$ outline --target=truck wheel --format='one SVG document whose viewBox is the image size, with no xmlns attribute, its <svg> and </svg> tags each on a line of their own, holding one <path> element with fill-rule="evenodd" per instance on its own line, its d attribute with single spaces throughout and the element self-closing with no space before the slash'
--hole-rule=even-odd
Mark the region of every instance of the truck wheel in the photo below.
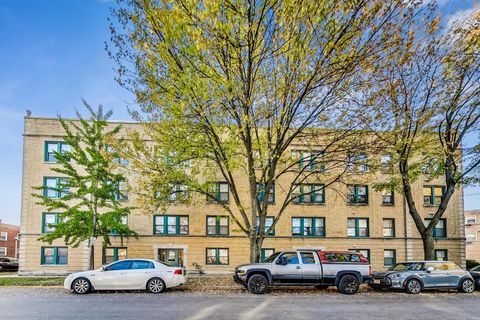
<svg viewBox="0 0 480 320">
<path fill-rule="evenodd" d="M 342 276 L 337 286 L 338 291 L 344 294 L 354 294 L 359 290 L 360 284 L 360 283 L 357 277 L 353 275 L 349 274 Z"/>
<path fill-rule="evenodd" d="M 465 293 L 471 293 L 475 290 L 475 286 L 474 282 L 470 279 L 464 279 L 461 283 L 459 289 L 460 292 Z"/>
<path fill-rule="evenodd" d="M 319 290 L 325 290 L 329 288 L 329 285 L 316 285 L 315 288 Z"/>
<path fill-rule="evenodd" d="M 268 285 L 268 281 L 266 277 L 260 274 L 253 274 L 248 280 L 247 285 L 247 289 L 248 289 L 250 293 L 257 294 L 263 294 L 266 292 Z"/>
<path fill-rule="evenodd" d="M 417 294 L 421 292 L 422 286 L 419 280 L 415 279 L 411 279 L 406 282 L 405 287 L 406 292 L 410 294 Z"/>
</svg>

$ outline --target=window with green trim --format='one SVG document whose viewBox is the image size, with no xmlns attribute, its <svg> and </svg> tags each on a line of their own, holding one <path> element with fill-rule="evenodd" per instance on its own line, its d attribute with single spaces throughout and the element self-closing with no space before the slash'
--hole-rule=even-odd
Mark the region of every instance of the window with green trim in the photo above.
<svg viewBox="0 0 480 320">
<path fill-rule="evenodd" d="M 109 264 L 109 263 L 121 260 L 127 259 L 127 248 L 125 247 L 108 247 L 103 250 L 102 263 L 103 264 Z"/>
<path fill-rule="evenodd" d="M 262 203 L 264 201 L 265 193 L 265 188 L 264 184 L 257 183 L 256 186 L 258 200 Z M 269 191 L 268 199 L 268 203 L 274 203 L 275 201 L 275 185 L 272 185 L 272 186 Z"/>
<path fill-rule="evenodd" d="M 56 152 L 61 153 L 70 152 L 71 150 L 71 146 L 66 143 L 62 141 L 46 141 L 45 143 L 44 160 L 46 162 L 56 163 L 57 161 L 55 154 Z"/>
<path fill-rule="evenodd" d="M 325 204 L 325 186 L 322 184 L 299 184 L 294 186 L 292 193 L 292 202 L 298 204 Z"/>
<path fill-rule="evenodd" d="M 301 217 L 292 217 L 292 236 L 307 237 L 325 237 L 325 218 Z"/>
<path fill-rule="evenodd" d="M 224 236 L 229 235 L 229 217 L 227 216 L 207 216 L 206 221 L 207 219 L 207 235 L 212 236 Z"/>
<path fill-rule="evenodd" d="M 384 205 L 389 206 L 394 205 L 394 191 L 392 190 L 383 190 L 382 193 L 382 205 Z"/>
<path fill-rule="evenodd" d="M 435 226 L 433 232 L 433 236 L 436 238 L 445 238 L 447 235 L 446 225 L 447 225 L 446 219 L 439 219 L 439 220 Z M 428 218 L 424 220 L 424 224 L 427 228 L 430 222 L 432 220 Z"/>
<path fill-rule="evenodd" d="M 347 230 L 348 237 L 369 237 L 369 219 L 367 218 L 348 218 L 347 222 L 348 228 L 348 232 Z"/>
<path fill-rule="evenodd" d="M 424 206 L 439 206 L 443 198 L 444 191 L 444 187 L 442 186 L 424 186 L 423 188 L 423 192 Z"/>
<path fill-rule="evenodd" d="M 154 218 L 154 231 L 153 229 L 155 235 L 188 235 L 189 231 L 189 216 L 171 215 L 155 215 Z"/>
<path fill-rule="evenodd" d="M 206 264 L 209 265 L 228 265 L 229 263 L 229 249 L 227 248 L 207 248 L 206 251 Z"/>
<path fill-rule="evenodd" d="M 383 219 L 383 237 L 395 237 L 395 219 L 391 218 L 385 218 L 387 219 Z"/>
<path fill-rule="evenodd" d="M 319 151 L 294 150 L 293 150 L 292 151 L 292 157 L 298 164 L 299 168 L 308 171 L 325 171 L 325 165 L 323 159 L 323 153 Z"/>
<path fill-rule="evenodd" d="M 347 170 L 352 171 L 360 172 L 360 173 L 369 171 L 368 162 L 368 158 L 366 154 L 364 153 L 359 153 L 357 154 L 349 155 L 347 161 Z"/>
<path fill-rule="evenodd" d="M 126 166 L 130 165 L 129 164 L 129 160 L 121 157 L 119 152 L 118 151 L 118 150 L 111 146 L 107 145 L 105 146 L 107 153 L 111 154 L 112 157 L 113 155 L 112 163 L 121 165 Z"/>
<path fill-rule="evenodd" d="M 364 205 L 368 204 L 368 186 L 366 185 L 348 185 L 348 191 L 347 200 L 348 204 L 359 205 Z"/>
<path fill-rule="evenodd" d="M 229 202 L 229 187 L 228 183 L 224 182 L 213 182 L 209 187 L 209 196 L 207 196 L 207 201 L 210 202 L 220 202 L 225 203 Z"/>
<path fill-rule="evenodd" d="M 448 250 L 444 249 L 436 249 L 434 250 L 435 260 L 440 261 L 448 261 Z"/>
<path fill-rule="evenodd" d="M 261 249 L 260 262 L 266 261 L 264 260 L 268 258 L 268 257 L 275 253 L 275 249 L 273 248 L 263 248 Z"/>
<path fill-rule="evenodd" d="M 388 267 L 393 266 L 396 262 L 396 250 L 394 249 L 385 249 L 384 252 L 384 266 Z"/>
<path fill-rule="evenodd" d="M 42 233 L 50 233 L 55 231 L 55 225 L 59 223 L 60 221 L 60 214 L 58 213 L 43 213 L 42 218 Z"/>
<path fill-rule="evenodd" d="M 43 182 L 43 193 L 45 197 L 50 198 L 61 198 L 69 193 L 69 178 L 51 177 L 44 177 Z"/>
<path fill-rule="evenodd" d="M 41 264 L 44 265 L 64 265 L 68 264 L 68 248 L 66 247 L 41 247 Z"/>
<path fill-rule="evenodd" d="M 273 224 L 275 218 L 270 216 L 271 217 L 267 216 L 266 218 L 265 216 L 265 225 L 264 232 L 267 232 Z M 256 226 L 256 231 L 258 235 L 260 222 L 260 217 L 257 217 Z M 275 234 L 275 230 L 273 227 L 272 229 L 268 234 L 268 236 L 274 236 Z"/>
<path fill-rule="evenodd" d="M 351 251 L 361 253 L 369 262 L 370 260 L 370 249 L 348 249 L 348 251 Z"/>
<path fill-rule="evenodd" d="M 172 202 L 179 201 L 183 200 L 187 198 L 187 186 L 183 184 L 172 184 L 171 187 L 169 196 L 169 200 Z"/>
</svg>

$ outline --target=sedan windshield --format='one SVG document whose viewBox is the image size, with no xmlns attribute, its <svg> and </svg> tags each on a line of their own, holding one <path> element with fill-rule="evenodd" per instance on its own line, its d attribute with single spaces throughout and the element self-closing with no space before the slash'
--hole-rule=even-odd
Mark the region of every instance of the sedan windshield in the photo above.
<svg viewBox="0 0 480 320">
<path fill-rule="evenodd" d="M 387 270 L 394 271 L 418 271 L 422 270 L 423 266 L 423 264 L 421 263 L 399 263 L 393 266 L 389 269 Z"/>
<path fill-rule="evenodd" d="M 281 252 L 277 252 L 271 255 L 262 262 L 269 263 L 273 262 L 276 258 Z"/>
</svg>

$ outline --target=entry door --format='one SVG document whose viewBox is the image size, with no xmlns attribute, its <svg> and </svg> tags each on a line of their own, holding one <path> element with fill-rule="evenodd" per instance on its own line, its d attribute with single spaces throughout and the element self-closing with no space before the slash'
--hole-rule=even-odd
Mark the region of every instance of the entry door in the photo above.
<svg viewBox="0 0 480 320">
<path fill-rule="evenodd" d="M 158 253 L 159 261 L 165 262 L 166 263 L 172 266 L 179 267 L 183 267 L 184 256 L 184 252 L 183 249 L 158 249 Z"/>
</svg>

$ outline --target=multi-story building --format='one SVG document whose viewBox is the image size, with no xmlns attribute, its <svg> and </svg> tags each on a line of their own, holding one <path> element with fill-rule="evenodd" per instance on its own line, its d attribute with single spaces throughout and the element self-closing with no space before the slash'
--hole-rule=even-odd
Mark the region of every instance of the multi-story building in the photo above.
<svg viewBox="0 0 480 320">
<path fill-rule="evenodd" d="M 9 257 L 18 258 L 18 236 L 20 232 L 20 227 L 13 225 L 3 223 L 0 219 L 0 257 Z"/>
<path fill-rule="evenodd" d="M 480 210 L 474 210 L 470 211 L 465 211 L 465 225 L 466 247 L 466 260 L 474 260 L 480 262 L 480 239 L 479 235 L 480 231 Z"/>
<path fill-rule="evenodd" d="M 323 188 L 322 182 L 299 186 L 298 191 L 303 194 L 286 209 L 274 230 L 264 241 L 262 258 L 276 251 L 299 248 L 323 248 L 331 250 L 355 250 L 363 252 L 370 260 L 374 270 L 381 270 L 400 260 L 423 259 L 422 243 L 413 221 L 407 211 L 403 195 L 395 192 L 382 192 L 374 190 L 373 184 L 381 178 L 381 173 L 367 173 L 369 169 L 367 160 L 349 179 L 346 184 L 341 183 Z M 139 234 L 138 239 L 130 238 L 122 242 L 113 234 L 110 247 L 102 251 L 100 240 L 96 245 L 96 265 L 124 258 L 153 258 L 184 266 L 190 271 L 220 272 L 231 271 L 236 265 L 249 262 L 249 239 L 241 233 L 219 204 L 210 202 L 199 197 L 192 206 L 174 205 L 163 214 L 155 212 L 148 214 L 134 211 L 125 222 Z M 68 248 L 62 240 L 56 240 L 51 245 L 37 240 L 41 235 L 51 231 L 50 226 L 58 220 L 57 213 L 47 212 L 31 195 L 33 186 L 58 184 L 62 178 L 50 170 L 57 165 L 52 153 L 69 147 L 62 141 L 63 130 L 57 119 L 25 117 L 24 142 L 20 263 L 20 274 L 37 274 L 64 273 L 88 269 L 88 249 L 86 244 L 75 248 Z M 461 190 L 453 196 L 446 213 L 435 229 L 437 259 L 449 259 L 463 264 L 465 260 L 463 194 Z M 413 186 L 415 198 L 421 213 L 426 221 L 432 216 L 442 197 L 443 187 L 442 179 L 428 182 L 419 181 Z M 276 181 L 276 187 L 269 196 L 271 200 L 267 225 L 271 222 L 285 196 L 278 186 L 289 181 Z M 218 200 L 228 203 L 230 199 L 229 185 L 218 181 L 217 192 Z M 248 179 L 239 175 L 237 179 L 240 194 L 248 195 Z M 130 205 L 135 205 L 135 194 L 123 195 L 123 200 Z M 123 123 L 123 129 L 134 128 L 141 130 L 141 124 Z M 302 146 L 293 144 L 291 154 L 302 150 Z M 366 159 L 381 155 L 361 155 Z M 381 156 L 380 162 L 388 161 L 388 157 Z M 51 198 L 62 195 L 50 194 Z"/>
</svg>

